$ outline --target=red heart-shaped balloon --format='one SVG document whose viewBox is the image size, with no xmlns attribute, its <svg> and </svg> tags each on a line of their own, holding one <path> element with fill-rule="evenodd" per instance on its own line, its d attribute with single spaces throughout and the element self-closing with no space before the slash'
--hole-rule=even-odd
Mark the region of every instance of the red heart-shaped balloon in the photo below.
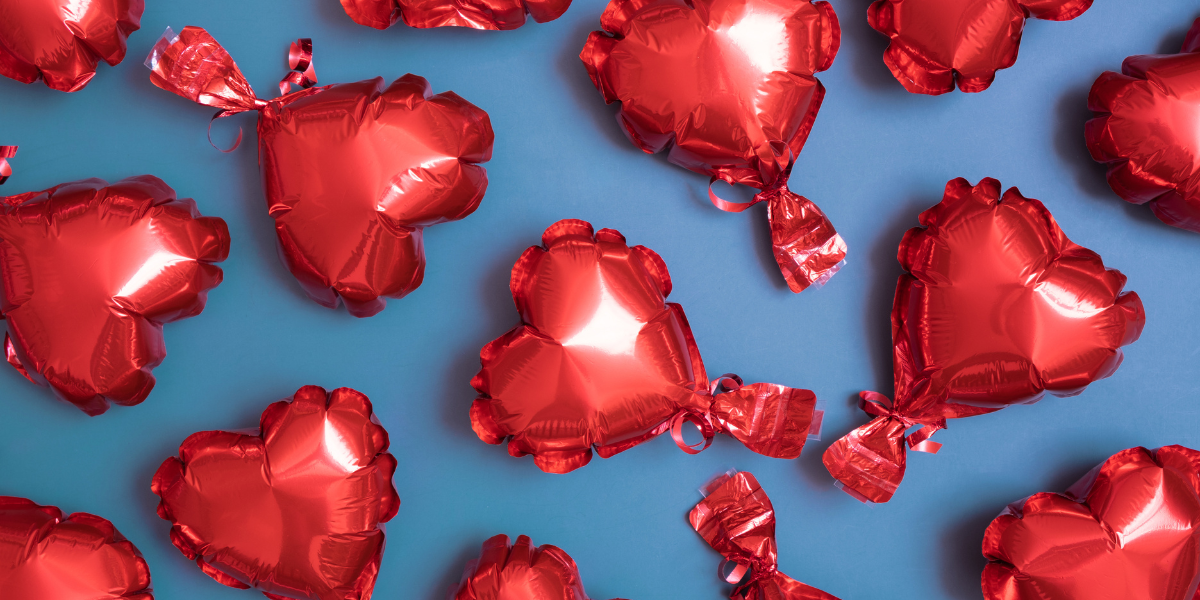
<svg viewBox="0 0 1200 600">
<path fill-rule="evenodd" d="M 401 19 L 410 27 L 423 28 L 454 26 L 486 30 L 510 30 L 518 28 L 525 24 L 526 13 L 539 23 L 547 22 L 558 18 L 570 7 L 570 0 L 340 0 L 344 10 L 357 23 L 378 29 L 386 29 Z"/>
<path fill-rule="evenodd" d="M 962 92 L 981 92 L 990 86 L 999 70 L 1011 67 L 1016 60 L 1026 18 L 1060 21 L 1075 19 L 1090 7 L 1093 0 L 878 0 L 868 9 L 868 21 L 872 28 L 892 39 L 884 54 L 884 61 L 898 81 L 910 92 L 937 95 L 953 91 L 956 83 Z"/>
<path fill-rule="evenodd" d="M 352 316 L 373 316 L 385 307 L 387 298 L 402 298 L 422 284 L 425 262 L 422 238 L 424 227 L 465 217 L 477 208 L 487 187 L 486 171 L 476 163 L 490 161 L 493 135 L 488 114 L 451 92 L 433 95 L 427 81 L 410 73 L 385 88 L 382 78 L 299 91 L 268 102 L 257 99 L 228 54 L 203 29 L 187 27 L 173 40 L 167 35 L 151 54 L 152 80 L 157 86 L 201 103 L 224 108 L 222 115 L 247 110 L 261 110 L 258 126 L 260 160 L 269 212 L 275 222 L 281 257 L 310 297 L 321 305 L 334 308 L 343 300 Z"/>
<path fill-rule="evenodd" d="M 116 530 L 112 523 L 100 517 L 85 513 L 75 513 L 65 518 L 59 508 L 38 505 L 27 499 L 0 496 L 0 588 L 4 600 L 152 600 L 149 569 L 140 552 Z"/>
<path fill-rule="evenodd" d="M 1040 493 L 1009 506 L 987 529 L 982 546 L 988 562 L 980 580 L 986 600 L 1067 600 L 1113 598 L 1124 600 L 1193 600 L 1200 585 L 1200 453 L 1180 446 L 1167 446 L 1154 451 L 1139 447 L 1117 453 L 1063 494 Z"/>
<path fill-rule="evenodd" d="M 388 434 L 373 416 L 368 397 L 346 387 L 328 393 L 317 385 L 298 389 L 293 398 L 272 404 L 262 414 L 260 431 L 250 435 L 215 430 L 192 435 L 180 445 L 179 457 L 166 459 L 153 478 L 152 489 L 161 499 L 157 513 L 172 522 L 171 539 L 177 548 L 216 581 L 234 588 L 259 588 L 267 597 L 315 600 L 369 600 L 384 550 L 384 523 L 395 517 L 400 501 L 392 482 L 397 461 L 387 452 Z"/>
<path fill-rule="evenodd" d="M 1200 140 L 1195 135 L 1200 107 L 1200 22 L 1198 18 L 1187 36 L 1180 54 L 1130 56 L 1123 62 L 1121 74 L 1106 71 L 1097 79 L 1090 92 L 1088 105 L 1098 116 L 1087 123 L 1085 131 L 1088 147 L 1094 159 L 1108 166 L 1107 179 L 1114 192 L 1133 204 L 1147 204 L 1160 220 L 1175 227 L 1200 232 L 1200 150 Z"/>
<path fill-rule="evenodd" d="M 501 534 L 484 541 L 480 558 L 471 561 L 452 600 L 588 600 L 575 562 L 564 550 L 552 545 L 543 545 L 534 549 L 530 537 L 522 535 L 511 546 L 508 536 Z"/>
<path fill-rule="evenodd" d="M 736 376 L 723 376 L 717 383 L 730 383 L 730 393 L 713 393 L 681 305 L 664 302 L 672 287 L 666 264 L 651 250 L 642 246 L 628 247 L 621 233 L 607 228 L 595 233 L 588 222 L 567 219 L 550 226 L 543 235 L 543 245 L 529 248 L 513 268 L 510 286 L 522 323 L 481 350 L 482 369 L 471 382 L 479 394 L 471 409 L 472 428 L 482 440 L 496 445 L 509 438 L 509 452 L 514 456 L 533 454 L 539 469 L 562 474 L 589 463 L 593 446 L 604 459 L 670 430 L 684 449 L 679 429 L 685 419 L 697 424 L 709 439 L 714 431 L 728 433 L 758 453 L 789 459 L 799 455 L 814 420 L 815 395 L 809 391 L 762 383 L 743 386 Z"/>
<path fill-rule="evenodd" d="M 176 199 L 174 190 L 153 176 L 141 176 L 110 185 L 98 178 L 65 184 L 49 189 L 0 199 L 0 271 L 4 284 L 0 309 L 7 324 L 6 360 L 33 382 L 50 386 L 56 395 L 94 416 L 107 411 L 110 402 L 129 406 L 143 402 L 155 384 L 152 370 L 166 357 L 162 324 L 197 315 L 204 309 L 208 291 L 221 283 L 222 269 L 212 264 L 226 259 L 230 242 L 227 227 L 220 218 L 200 216 L 192 199 Z"/>
<path fill-rule="evenodd" d="M 42 77 L 48 87 L 69 93 L 84 88 L 95 74 L 98 61 L 103 60 L 114 67 L 125 58 L 127 36 L 139 28 L 144 6 L 144 0 L 95 0 L 84 2 L 76 0 L 8 0 L 0 4 L 0 74 L 24 83 L 31 83 Z"/>
<path fill-rule="evenodd" d="M 922 450 L 937 450 L 921 444 L 948 419 L 990 413 L 1010 405 L 1037 401 L 1047 392 L 1059 397 L 1080 394 L 1089 383 L 1113 374 L 1124 357 L 1120 348 L 1138 339 L 1146 318 L 1138 294 L 1121 292 L 1127 279 L 1120 272 L 1105 268 L 1099 255 L 1070 241 L 1041 202 L 1023 197 L 1015 187 L 1002 194 L 999 181 L 988 178 L 973 187 L 961 177 L 948 183 L 943 201 L 920 215 L 921 226 L 907 232 L 898 250 L 898 260 L 908 273 L 899 278 L 892 313 L 892 328 L 896 402 L 866 391 L 862 408 L 877 418 L 830 446 L 823 459 L 833 475 L 852 491 L 878 503 L 889 500 L 903 476 L 905 466 L 904 433 L 916 424 L 927 426 L 909 439 L 909 445 Z"/>
<path fill-rule="evenodd" d="M 605 31 L 592 32 L 580 55 L 595 85 L 608 103 L 621 102 L 618 119 L 631 141 L 648 154 L 669 149 L 669 161 L 705 175 L 762 189 L 752 203 L 768 202 L 775 257 L 791 290 L 798 292 L 833 275 L 845 255 L 846 246 L 822 212 L 810 201 L 787 190 L 786 185 L 794 159 L 800 154 L 821 105 L 825 90 L 814 74 L 831 67 L 841 41 L 837 16 L 827 2 L 764 0 L 612 0 L 601 19 Z M 712 195 L 713 202 L 723 210 L 740 211 L 751 205 L 729 203 Z"/>
</svg>

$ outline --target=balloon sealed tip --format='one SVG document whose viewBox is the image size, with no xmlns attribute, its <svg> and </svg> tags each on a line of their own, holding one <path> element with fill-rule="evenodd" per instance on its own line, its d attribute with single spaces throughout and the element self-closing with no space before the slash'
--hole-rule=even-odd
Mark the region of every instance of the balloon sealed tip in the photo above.
<svg viewBox="0 0 1200 600">
<path fill-rule="evenodd" d="M 848 495 L 862 503 L 869 506 L 875 506 L 876 503 L 872 501 L 868 498 L 850 487 L 845 485 L 842 481 L 835 481 L 833 485 L 836 488 L 844 492 Z"/>
<path fill-rule="evenodd" d="M 812 420 L 810 424 L 807 436 L 807 440 L 812 441 L 820 441 L 822 432 L 824 412 L 822 405 L 823 404 L 819 402 L 816 409 L 814 409 L 812 416 Z"/>
</svg>

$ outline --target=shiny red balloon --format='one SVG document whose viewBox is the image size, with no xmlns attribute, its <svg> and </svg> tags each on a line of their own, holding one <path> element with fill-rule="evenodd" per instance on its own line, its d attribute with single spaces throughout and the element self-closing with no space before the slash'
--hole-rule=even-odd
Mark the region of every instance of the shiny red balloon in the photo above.
<svg viewBox="0 0 1200 600">
<path fill-rule="evenodd" d="M 824 463 L 846 491 L 868 501 L 887 502 L 904 476 L 906 431 L 919 424 L 924 427 L 906 438 L 909 448 L 935 453 L 939 445 L 927 439 L 946 424 L 946 419 L 973 416 L 1039 400 L 1047 392 L 1057 397 L 1079 395 L 1088 384 L 1113 374 L 1123 358 L 1121 347 L 1138 340 L 1146 318 L 1137 293 L 1121 291 L 1127 279 L 1120 272 L 1105 268 L 1099 254 L 1070 242 L 1041 201 L 1024 198 L 1015 187 L 1002 194 L 999 181 L 988 178 L 973 187 L 962 178 L 948 182 L 943 201 L 920 215 L 921 226 L 906 232 L 897 256 L 906 273 L 898 281 L 891 318 L 896 402 L 873 392 L 863 392 L 861 407 L 875 419 L 834 443 L 824 454 Z"/>
<path fill-rule="evenodd" d="M 0 74 L 24 83 L 32 83 L 41 77 L 51 89 L 67 92 L 82 90 L 95 75 L 100 59 L 115 67 L 125 58 L 127 36 L 140 28 L 140 20 L 144 10 L 144 0 L 0 0 Z"/>
<path fill-rule="evenodd" d="M 1167 446 L 1154 451 L 1139 447 L 1117 453 L 1062 494 L 1042 492 L 1009 506 L 987 528 L 982 547 L 989 562 L 980 578 L 985 600 L 1068 600 L 1114 598 L 1125 600 L 1193 600 L 1200 586 L 1200 453 L 1181 446 Z"/>
<path fill-rule="evenodd" d="M 815 74 L 831 67 L 841 39 L 837 17 L 829 3 L 804 0 L 612 0 L 600 19 L 605 31 L 592 32 L 580 56 L 605 102 L 622 102 L 617 118 L 631 141 L 648 154 L 668 150 L 669 161 L 712 178 L 762 189 L 750 204 L 734 204 L 709 195 L 720 209 L 738 212 L 757 202 L 767 202 L 775 258 L 790 288 L 796 292 L 824 282 L 836 272 L 845 256 L 847 247 L 823 213 L 811 201 L 788 190 L 787 185 L 793 162 L 805 144 L 825 93 Z"/>
<path fill-rule="evenodd" d="M 588 600 L 575 562 L 564 550 L 552 545 L 544 545 L 534 548 L 529 537 L 522 535 L 511 546 L 508 536 L 501 534 L 484 541 L 480 558 L 471 561 L 452 600 Z"/>
<path fill-rule="evenodd" d="M 738 584 L 749 572 L 749 579 L 737 587 L 730 595 L 731 600 L 839 600 L 834 596 L 795 580 L 778 571 L 778 565 L 775 535 L 775 514 L 769 498 L 754 476 L 747 472 L 738 472 L 717 478 L 707 486 L 707 496 L 690 513 L 689 522 L 713 549 L 718 551 L 726 560 L 736 565 L 727 578 L 730 583 Z"/>
<path fill-rule="evenodd" d="M 0 276 L 4 282 L 0 311 L 6 325 L 5 349 L 7 361 L 33 383 L 50 386 L 57 396 L 93 416 L 107 411 L 110 402 L 126 406 L 141 403 L 155 386 L 152 371 L 166 356 L 162 324 L 201 314 L 209 291 L 221 283 L 223 271 L 213 264 L 228 257 L 230 240 L 226 224 L 220 218 L 200 216 L 192 199 L 177 199 L 174 191 L 158 178 L 143 175 L 111 184 L 97 178 L 59 185 L 48 190 L 0 198 Z"/>
<path fill-rule="evenodd" d="M 59 508 L 38 505 L 28 499 L 0 496 L 0 596 L 7 600 L 153 600 L 149 569 L 137 548 L 117 531 L 111 522 L 88 513 L 75 513 L 65 517 Z"/>
<path fill-rule="evenodd" d="M 157 514 L 172 523 L 171 542 L 218 583 L 237 588 L 255 587 L 269 597 L 311 600 L 369 600 L 384 550 L 384 523 L 395 517 L 400 501 L 392 481 L 397 462 L 388 452 L 388 434 L 374 417 L 368 397 L 349 388 L 340 388 L 328 393 L 317 385 L 300 388 L 291 399 L 273 403 L 262 414 L 260 431 L 248 434 L 212 430 L 193 434 L 180 445 L 179 456 L 166 459 L 153 478 L 152 489 L 161 499 Z"/>
<path fill-rule="evenodd" d="M 1200 140 L 1196 135 L 1200 110 L 1200 22 L 1198 18 L 1187 36 L 1180 54 L 1130 56 L 1123 62 L 1122 73 L 1104 72 L 1092 87 L 1087 104 L 1098 116 L 1087 123 L 1085 131 L 1088 147 L 1094 159 L 1108 166 L 1107 179 L 1114 192 L 1133 204 L 1148 204 L 1156 216 L 1166 224 L 1200 233 Z"/>
<path fill-rule="evenodd" d="M 561 16 L 570 7 L 570 0 L 340 0 L 344 10 L 357 23 L 378 29 L 386 29 L 401 19 L 410 27 L 423 28 L 450 26 L 464 27 L 485 30 L 510 30 L 518 28 L 526 23 L 526 13 L 539 23 L 551 21 Z"/>
<path fill-rule="evenodd" d="M 543 235 L 543 245 L 529 248 L 514 266 L 510 286 L 522 323 L 481 350 L 482 369 L 471 382 L 479 394 L 470 411 L 473 430 L 484 441 L 496 445 L 507 439 L 512 456 L 534 455 L 537 466 L 546 472 L 565 473 L 588 464 L 594 449 L 605 459 L 670 430 L 682 448 L 692 453 L 701 451 L 683 444 L 680 428 L 685 420 L 697 425 L 709 443 L 714 432 L 730 434 L 756 452 L 781 459 L 798 457 L 812 427 L 819 431 L 820 418 L 813 392 L 764 383 L 745 385 L 734 375 L 725 375 L 710 384 L 681 305 L 665 302 L 673 286 L 666 265 L 656 253 L 642 246 L 628 247 L 621 233 L 607 228 L 595 233 L 588 222 L 565 219 L 549 227 Z M 726 384 L 730 392 L 719 393 Z"/>
<path fill-rule="evenodd" d="M 188 26 L 177 36 L 165 35 L 150 56 L 153 84 L 196 102 L 223 109 L 220 116 L 257 109 L 259 154 L 269 214 L 274 218 L 281 257 L 311 299 L 333 309 L 342 301 L 356 318 L 371 316 L 385 308 L 387 298 L 401 298 L 421 285 L 425 266 L 423 228 L 468 216 L 479 206 L 487 186 L 486 170 L 477 164 L 491 159 L 493 136 L 488 114 L 451 92 L 433 95 L 426 79 L 408 74 L 385 88 L 383 78 L 302 90 L 268 101 L 258 99 L 226 51 L 205 30 Z M 315 84 L 310 55 L 292 53 L 292 72 L 281 85 L 285 90 L 289 83 Z"/>
<path fill-rule="evenodd" d="M 895 77 L 909 92 L 936 95 L 952 92 L 957 84 L 962 92 L 981 92 L 990 86 L 999 70 L 1011 67 L 1016 61 L 1026 18 L 1060 21 L 1072 20 L 1090 8 L 1093 0 L 876 0 L 867 11 L 870 26 L 890 38 L 891 42 L 884 54 L 884 61 Z"/>
</svg>

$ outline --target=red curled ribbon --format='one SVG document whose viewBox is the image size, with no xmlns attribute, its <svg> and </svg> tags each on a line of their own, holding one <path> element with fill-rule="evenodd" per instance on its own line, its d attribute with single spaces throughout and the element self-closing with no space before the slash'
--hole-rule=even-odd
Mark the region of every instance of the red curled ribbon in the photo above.
<svg viewBox="0 0 1200 600">
<path fill-rule="evenodd" d="M 6 159 L 15 157 L 19 146 L 0 146 L 0 185 L 4 184 L 12 174 L 12 168 Z"/>
<path fill-rule="evenodd" d="M 292 70 L 280 81 L 279 85 L 281 96 L 290 93 L 291 84 L 299 85 L 303 90 L 314 86 L 318 81 L 312 61 L 312 40 L 308 38 L 301 38 L 291 44 L 289 51 L 289 65 Z"/>
<path fill-rule="evenodd" d="M 169 26 L 153 48 L 144 63 L 152 72 L 151 81 L 156 86 L 198 103 L 219 108 L 209 123 L 209 142 L 221 152 L 231 152 L 239 146 L 244 136 L 241 127 L 234 145 L 227 149 L 222 149 L 213 144 L 211 138 L 212 121 L 252 110 L 261 110 L 269 104 L 257 96 L 227 51 L 204 29 L 188 26 L 177 35 Z M 312 60 L 312 44 L 310 39 L 302 38 L 291 44 L 289 52 L 289 65 L 292 70 L 280 82 L 280 93 L 286 96 L 292 83 L 306 89 L 316 84 L 317 80 Z"/>
</svg>

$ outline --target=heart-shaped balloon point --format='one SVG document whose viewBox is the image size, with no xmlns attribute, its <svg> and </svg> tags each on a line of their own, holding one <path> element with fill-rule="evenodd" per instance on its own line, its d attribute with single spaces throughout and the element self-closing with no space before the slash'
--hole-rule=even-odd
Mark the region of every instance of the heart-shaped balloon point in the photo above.
<svg viewBox="0 0 1200 600">
<path fill-rule="evenodd" d="M 1006 508 L 988 527 L 982 544 L 984 556 L 990 561 L 982 575 L 982 587 L 986 600 L 1071 600 L 1115 597 L 1124 600 L 1193 600 L 1200 586 L 1200 453 L 1180 446 L 1167 446 L 1154 451 L 1139 447 L 1117 453 L 1063 494 L 1039 493 Z"/>
<path fill-rule="evenodd" d="M 484 541 L 481 556 L 470 563 L 452 600 L 588 600 L 575 562 L 564 550 L 552 545 L 532 546 L 531 538 L 521 535 L 511 546 L 508 536 L 501 534 Z"/>
<path fill-rule="evenodd" d="M 387 298 L 401 298 L 421 285 L 425 266 L 423 231 L 429 226 L 466 217 L 477 208 L 487 187 L 486 171 L 478 164 L 490 160 L 494 135 L 486 113 L 450 91 L 434 95 L 426 79 L 409 74 L 385 87 L 383 78 L 302 90 L 268 101 L 258 99 L 226 51 L 205 30 L 188 26 L 177 37 L 169 30 L 148 58 L 153 84 L 191 100 L 223 109 L 219 117 L 249 110 L 261 111 L 258 122 L 259 154 L 269 213 L 274 220 L 281 257 L 311 299 L 333 309 L 342 301 L 353 316 L 370 317 L 385 308 Z M 283 89 L 288 83 L 315 84 L 310 55 L 306 54 L 302 65 L 293 60 L 293 68 L 304 67 L 303 77 L 285 76 Z"/>
<path fill-rule="evenodd" d="M 1094 82 L 1087 104 L 1098 116 L 1088 122 L 1085 130 L 1088 147 L 1094 159 L 1107 165 L 1107 179 L 1112 189 L 1122 198 L 1134 204 L 1147 204 L 1158 218 L 1167 224 L 1200 233 L 1200 157 L 1200 139 L 1196 135 L 1197 121 L 1200 117 L 1200 22 L 1198 18 L 1187 36 L 1180 54 L 1130 56 L 1123 62 L 1122 73 L 1105 72 Z"/>
<path fill-rule="evenodd" d="M 1061 21 L 1074 19 L 1086 11 L 1094 0 L 878 0 L 868 9 L 868 21 L 873 28 L 892 40 L 884 54 L 884 61 L 895 77 L 909 92 L 936 95 L 952 92 L 956 84 L 962 92 L 981 92 L 990 86 L 999 70 L 1011 67 L 1016 61 L 1026 18 Z"/>
<path fill-rule="evenodd" d="M 107 0 L 83 2 L 76 0 L 8 0 L 0 8 L 0 74 L 24 83 L 32 83 L 41 77 L 51 89 L 67 92 L 82 90 L 95 75 L 98 63 L 102 60 L 115 67 L 125 58 L 127 36 L 139 29 L 144 7 L 144 0 Z"/>
<path fill-rule="evenodd" d="M 153 478 L 152 489 L 161 499 L 157 513 L 172 523 L 171 540 L 177 548 L 216 581 L 231 587 L 260 589 L 267 597 L 312 600 L 369 600 L 385 546 L 383 524 L 395 516 L 400 502 L 392 481 L 397 462 L 387 451 L 388 435 L 374 418 L 368 397 L 346 387 L 328 393 L 318 386 L 305 386 L 291 398 L 271 405 L 262 414 L 260 431 L 252 435 L 213 430 L 192 435 L 180 446 L 179 457 L 166 459 Z"/>
<path fill-rule="evenodd" d="M 621 233 L 607 228 L 596 232 L 588 222 L 566 219 L 549 227 L 542 236 L 543 245 L 528 248 L 513 268 L 510 288 L 523 323 L 481 349 L 482 369 L 471 382 L 479 394 L 471 409 L 472 428 L 482 440 L 496 445 L 507 439 L 512 456 L 534 455 L 537 466 L 547 472 L 564 473 L 589 463 L 593 447 L 604 459 L 668 431 L 687 452 L 701 451 L 683 443 L 680 428 L 685 420 L 696 424 L 709 442 L 716 431 L 730 434 L 758 453 L 789 459 L 799 455 L 811 429 L 821 427 L 813 392 L 764 383 L 745 385 L 736 376 L 726 375 L 710 384 L 681 305 L 665 302 L 673 287 L 666 265 L 658 255 L 644 246 L 629 247 Z"/>
<path fill-rule="evenodd" d="M 0 496 L 0 592 L 5 600 L 152 600 L 149 569 L 140 552 L 116 530 L 112 523 L 100 517 L 85 513 L 75 513 L 65 517 L 58 508 L 38 505 L 26 499 Z"/>
<path fill-rule="evenodd" d="M 922 226 L 907 231 L 900 245 L 897 258 L 907 273 L 899 277 L 891 316 L 896 402 L 874 392 L 863 392 L 861 406 L 874 420 L 833 444 L 825 453 L 824 463 L 847 490 L 865 500 L 884 502 L 890 499 L 904 475 L 906 432 L 917 425 L 923 428 L 906 437 L 910 448 L 935 453 L 939 445 L 927 438 L 946 425 L 946 419 L 974 416 L 1041 399 L 1044 395 L 1071 396 L 1081 393 L 1088 384 L 1113 374 L 1122 361 L 1122 347 L 1138 340 L 1146 318 L 1138 294 L 1124 291 L 1125 275 L 1105 267 L 1099 255 L 1070 241 L 1043 204 L 1011 188 L 1002 195 L 999 181 L 988 178 L 973 186 L 961 178 L 948 182 L 942 202 L 919 215 Z"/>
<path fill-rule="evenodd" d="M 378 29 L 386 29 L 401 19 L 410 27 L 425 28 L 452 26 L 486 30 L 509 30 L 518 28 L 525 24 L 527 14 L 540 24 L 559 18 L 570 7 L 570 0 L 340 0 L 344 10 L 357 23 Z"/>
<path fill-rule="evenodd" d="M 801 0 L 612 0 L 600 19 L 605 31 L 592 32 L 580 56 L 595 85 L 608 103 L 621 102 L 618 120 L 632 142 L 648 154 L 668 150 L 669 161 L 712 178 L 762 189 L 751 203 L 738 204 L 722 200 L 710 191 L 711 200 L 722 210 L 739 212 L 758 202 L 767 202 L 774 254 L 786 282 L 794 293 L 827 281 L 839 269 L 847 247 L 823 213 L 810 201 L 786 188 L 793 164 L 807 140 L 824 96 L 824 88 L 814 75 L 831 67 L 841 39 L 837 17 L 829 3 Z"/>
<path fill-rule="evenodd" d="M 57 396 L 93 416 L 107 411 L 110 402 L 131 406 L 144 400 L 156 383 L 151 371 L 166 358 L 162 324 L 200 314 L 205 305 L 208 291 L 222 282 L 222 270 L 213 264 L 227 258 L 230 241 L 226 224 L 219 218 L 200 216 L 192 199 L 176 199 L 174 190 L 155 177 L 143 175 L 110 185 L 98 178 L 65 184 L 50 189 L 0 199 L 0 274 L 4 282 L 1 310 L 7 326 L 5 349 L 8 362 L 34 383 L 50 386 Z"/>
</svg>

